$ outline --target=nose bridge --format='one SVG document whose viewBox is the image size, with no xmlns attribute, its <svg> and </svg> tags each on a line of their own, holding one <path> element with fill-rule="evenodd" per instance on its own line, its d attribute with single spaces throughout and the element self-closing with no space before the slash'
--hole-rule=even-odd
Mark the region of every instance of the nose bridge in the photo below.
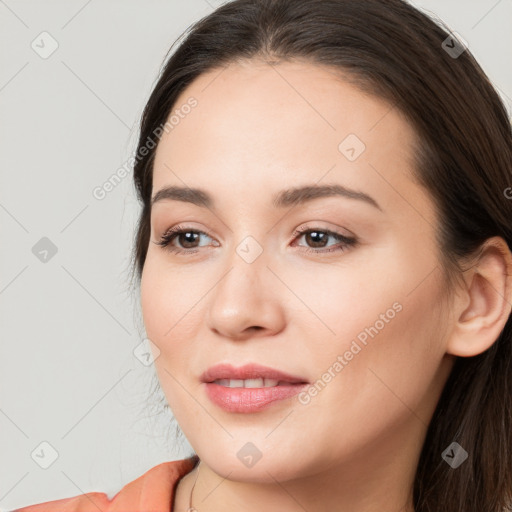
<svg viewBox="0 0 512 512">
<path fill-rule="evenodd" d="M 262 260 L 267 260 L 266 256 L 262 258 L 263 253 L 268 254 L 268 242 L 266 252 L 263 246 L 264 241 L 259 237 L 260 241 L 250 234 L 245 236 L 235 248 L 235 252 L 241 260 L 242 260 L 249 266 L 255 263 L 260 266 Z"/>
<path fill-rule="evenodd" d="M 258 277 L 262 280 L 264 272 L 269 272 L 265 265 L 269 263 L 270 251 L 270 246 L 273 245 L 272 238 L 276 234 L 272 231 L 266 234 L 262 220 L 254 217 L 254 210 L 250 204 L 246 204 L 243 208 L 238 210 L 239 214 L 238 218 L 231 228 L 229 248 L 226 255 L 226 265 L 232 269 L 230 273 L 240 273 L 239 278 L 247 280 L 252 280 L 256 281 Z"/>
<path fill-rule="evenodd" d="M 253 299 L 264 293 L 264 282 L 268 281 L 265 274 L 270 272 L 267 267 L 269 252 L 253 235 L 245 235 L 238 244 L 234 245 L 227 258 L 228 273 L 222 280 L 226 282 L 224 287 L 233 292 L 237 300 L 243 297 L 244 292 L 251 296 L 246 299 Z"/>
</svg>

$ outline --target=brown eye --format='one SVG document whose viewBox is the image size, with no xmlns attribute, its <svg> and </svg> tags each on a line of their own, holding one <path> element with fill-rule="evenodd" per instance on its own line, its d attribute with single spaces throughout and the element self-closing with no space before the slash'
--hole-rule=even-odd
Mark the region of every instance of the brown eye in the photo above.
<svg viewBox="0 0 512 512">
<path fill-rule="evenodd" d="M 309 246 L 304 249 L 307 252 L 317 253 L 338 251 L 342 251 L 351 246 L 356 244 L 357 242 L 356 238 L 352 237 L 347 237 L 339 233 L 325 229 L 310 228 L 308 229 L 300 229 L 294 232 L 295 239 L 299 239 L 303 237 Z M 339 241 L 337 245 L 327 246 L 329 238 Z M 323 250 L 316 250 L 318 249 L 325 249 Z"/>
<path fill-rule="evenodd" d="M 168 251 L 176 253 L 195 253 L 200 246 L 195 245 L 200 239 L 201 235 L 211 238 L 206 232 L 180 226 L 176 226 L 166 231 L 161 237 L 160 240 L 154 243 L 164 248 Z M 181 247 L 177 247 L 172 244 L 176 239 Z"/>
</svg>

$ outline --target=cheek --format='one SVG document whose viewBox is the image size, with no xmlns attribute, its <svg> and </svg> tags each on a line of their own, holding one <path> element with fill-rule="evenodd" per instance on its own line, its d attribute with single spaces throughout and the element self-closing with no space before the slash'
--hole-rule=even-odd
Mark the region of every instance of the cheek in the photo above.
<svg viewBox="0 0 512 512">
<path fill-rule="evenodd" d="M 177 267 L 169 267 L 169 265 L 161 255 L 151 255 L 149 251 L 141 278 L 141 307 L 145 327 L 149 338 L 163 343 L 160 349 L 165 350 L 165 342 L 176 337 L 176 333 L 186 336 L 192 325 L 197 321 L 195 304 L 206 291 L 205 286 L 197 272 L 190 272 L 186 274 Z"/>
<path fill-rule="evenodd" d="M 148 255 L 141 278 L 141 305 L 144 325 L 147 336 L 158 349 L 158 353 L 152 346 L 155 369 L 163 391 L 175 414 L 183 420 L 183 415 L 187 417 L 187 411 L 195 405 L 190 394 L 195 395 L 198 391 L 197 372 L 200 367 L 197 363 L 198 356 L 204 353 L 204 346 L 198 333 L 205 323 L 205 296 L 212 285 L 203 273 L 194 270 L 192 264 L 187 270 L 176 265 L 171 267 L 166 259 L 158 255 Z M 188 381 L 185 392 L 183 384 Z"/>
<path fill-rule="evenodd" d="M 322 336 L 310 354 L 317 372 L 315 384 L 317 395 L 310 398 L 311 413 L 328 409 L 333 413 L 328 422 L 347 426 L 346 436 L 355 435 L 354 440 L 366 430 L 368 436 L 374 435 L 376 429 L 390 428 L 399 421 L 408 419 L 417 410 L 435 398 L 432 393 L 436 386 L 432 385 L 443 357 L 442 321 L 438 304 L 442 288 L 438 269 L 419 287 L 411 293 L 412 287 L 403 284 L 416 282 L 418 274 L 411 268 L 397 266 L 395 271 L 388 266 L 385 280 L 369 273 L 361 274 L 359 282 L 353 276 L 348 282 L 354 286 L 351 293 L 339 288 L 341 282 L 331 284 L 329 289 L 334 301 L 325 303 L 324 315 L 337 335 Z M 351 430 L 349 424 L 355 421 L 362 429 Z M 429 418 L 425 417 L 422 421 L 428 424 Z"/>
<path fill-rule="evenodd" d="M 141 306 L 144 324 L 148 337 L 156 342 L 161 335 L 165 332 L 164 320 L 167 314 L 165 310 L 166 297 L 169 293 L 169 289 L 165 284 L 165 279 L 158 279 L 159 273 L 148 254 L 141 278 L 141 284 L 140 288 L 141 298 Z"/>
<path fill-rule="evenodd" d="M 366 390 L 368 397 L 375 392 L 384 397 L 395 399 L 385 383 L 400 394 L 428 385 L 428 380 L 435 372 L 444 354 L 442 343 L 443 320 L 439 306 L 443 288 L 440 271 L 434 250 L 417 254 L 416 244 L 404 238 L 402 243 L 387 244 L 380 249 L 373 247 L 371 251 L 357 253 L 357 263 L 348 257 L 343 264 L 319 266 L 313 274 L 308 292 L 306 276 L 295 281 L 297 296 L 304 297 L 310 311 L 299 322 L 308 327 L 300 338 L 303 345 L 299 352 L 306 354 L 319 379 L 327 371 L 337 375 L 327 387 L 344 391 L 340 400 L 349 402 Z M 339 363 L 339 356 L 343 356 L 343 362 Z"/>
<path fill-rule="evenodd" d="M 183 279 L 178 278 L 179 272 L 167 270 L 164 262 L 157 256 L 148 253 L 140 282 L 140 294 L 143 322 L 147 336 L 158 349 L 152 346 L 155 370 L 168 403 L 179 410 L 181 401 L 186 401 L 186 396 L 181 396 L 180 392 L 181 388 L 173 377 L 177 377 L 178 373 L 183 370 L 183 366 L 180 362 L 189 360 L 192 349 L 193 332 L 194 324 L 198 321 L 196 312 L 193 306 L 197 300 L 196 294 L 191 291 L 195 288 L 188 279 L 188 286 L 184 286 Z"/>
</svg>

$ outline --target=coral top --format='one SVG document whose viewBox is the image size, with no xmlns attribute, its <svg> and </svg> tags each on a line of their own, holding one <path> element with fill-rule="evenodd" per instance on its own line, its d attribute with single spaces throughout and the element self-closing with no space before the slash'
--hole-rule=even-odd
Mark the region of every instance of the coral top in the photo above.
<svg viewBox="0 0 512 512">
<path fill-rule="evenodd" d="M 175 461 L 165 462 L 155 466 L 139 477 L 125 485 L 110 501 L 105 493 L 99 492 L 91 492 L 73 497 L 46 502 L 28 506 L 14 510 L 13 512 L 172 512 L 175 490 L 180 479 L 192 470 L 199 461 L 198 455 Z"/>
</svg>

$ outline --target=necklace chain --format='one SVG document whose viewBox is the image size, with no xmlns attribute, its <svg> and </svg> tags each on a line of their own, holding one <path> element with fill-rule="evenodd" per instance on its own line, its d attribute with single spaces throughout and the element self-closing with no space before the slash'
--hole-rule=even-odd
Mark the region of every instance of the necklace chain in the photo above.
<svg viewBox="0 0 512 512">
<path fill-rule="evenodd" d="M 189 500 L 189 508 L 188 506 L 187 512 L 198 512 L 196 508 L 192 506 L 192 499 L 193 491 L 195 487 L 199 473 L 200 465 L 201 461 L 200 460 L 198 467 L 196 478 L 192 487 Z"/>
</svg>

